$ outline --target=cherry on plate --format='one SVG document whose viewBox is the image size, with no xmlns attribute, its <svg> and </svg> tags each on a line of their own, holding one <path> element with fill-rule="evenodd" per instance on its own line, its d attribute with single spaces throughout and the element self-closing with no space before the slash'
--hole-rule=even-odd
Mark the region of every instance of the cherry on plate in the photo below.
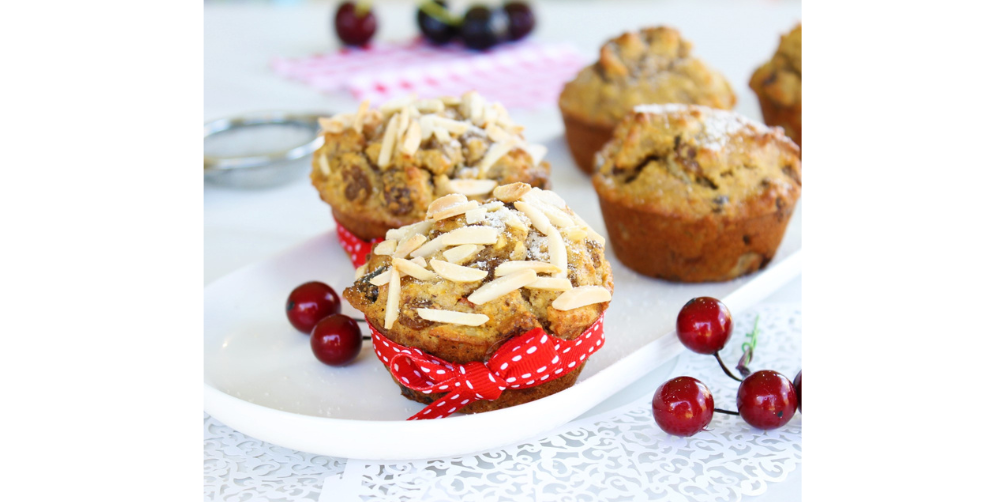
<svg viewBox="0 0 1005 502">
<path fill-rule="evenodd" d="M 712 420 L 714 408 L 714 401 L 710 390 L 700 381 L 691 377 L 681 376 L 666 382 L 657 389 L 652 401 L 653 416 L 658 426 L 667 433 L 677 436 L 691 436 L 705 428 Z"/>
<path fill-rule="evenodd" d="M 352 46 L 361 46 L 366 44 L 373 36 L 377 28 L 377 21 L 372 8 L 368 2 L 358 7 L 355 2 L 347 1 L 339 5 L 334 20 L 336 33 L 343 43 Z"/>
<path fill-rule="evenodd" d="M 676 324 L 678 337 L 683 344 L 692 351 L 702 354 L 713 354 L 724 348 L 732 333 L 732 324 L 731 315 L 727 307 L 719 300 L 709 297 L 699 297 L 691 300 L 684 305 L 678 315 Z"/>
<path fill-rule="evenodd" d="M 794 386 L 786 377 L 775 371 L 769 370 L 762 370 L 752 374 L 743 380 L 739 387 L 737 394 L 737 408 L 740 415 L 747 423 L 755 427 L 766 430 L 773 429 L 783 426 L 794 416 L 797 408 L 797 394 Z"/>
<path fill-rule="evenodd" d="M 793 382 L 796 393 L 797 399 L 797 407 L 801 414 L 801 369 Z"/>
<path fill-rule="evenodd" d="M 500 11 L 493 11 L 484 6 L 479 5 L 469 8 L 464 17 L 460 29 L 460 35 L 465 47 L 476 50 L 486 50 L 504 41 L 507 33 L 507 25 L 505 14 Z"/>
<path fill-rule="evenodd" d="M 326 284 L 318 281 L 312 281 L 296 287 L 289 295 L 286 305 L 286 314 L 289 321 L 298 331 L 309 335 L 317 323 L 327 316 L 340 313 L 341 309 L 340 301 L 334 290 Z"/>
<path fill-rule="evenodd" d="M 518 1 L 513 2 L 508 2 L 504 5 L 503 9 L 508 19 L 508 26 L 509 40 L 514 41 L 519 40 L 527 36 L 533 29 L 535 25 L 535 20 L 533 12 L 528 4 Z"/>
<path fill-rule="evenodd" d="M 360 329 L 356 321 L 344 315 L 336 314 L 324 318 L 313 329 L 310 339 L 311 348 L 316 358 L 325 364 L 334 366 L 343 365 L 352 361 L 359 355 L 362 345 L 362 337 Z"/>
</svg>

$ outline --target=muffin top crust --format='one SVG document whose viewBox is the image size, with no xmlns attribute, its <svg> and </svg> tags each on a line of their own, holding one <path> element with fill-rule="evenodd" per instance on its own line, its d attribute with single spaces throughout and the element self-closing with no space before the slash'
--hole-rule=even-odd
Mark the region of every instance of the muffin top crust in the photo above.
<svg viewBox="0 0 1005 502">
<path fill-rule="evenodd" d="M 523 127 L 513 124 L 502 104 L 488 102 L 474 91 L 457 98 L 449 97 L 419 100 L 413 96 L 392 100 L 373 110 L 365 101 L 355 113 L 340 114 L 320 121 L 325 143 L 314 155 L 311 179 L 322 199 L 342 214 L 359 216 L 393 229 L 423 220 L 430 202 L 449 193 L 458 193 L 483 200 L 496 186 L 521 181 L 536 187 L 548 188 L 549 164 L 541 161 L 545 153 L 544 146 L 527 144 L 523 136 Z"/>
<path fill-rule="evenodd" d="M 366 263 L 357 270 L 357 280 L 342 293 L 346 300 L 392 340 L 434 354 L 446 352 L 457 355 L 456 345 L 473 348 L 454 358 L 457 363 L 484 359 L 509 338 L 539 327 L 563 339 L 573 339 L 597 320 L 609 303 L 614 286 L 610 266 L 604 257 L 604 238 L 595 232 L 553 192 L 540 190 L 522 182 L 496 188 L 491 199 L 481 203 L 456 193 L 437 200 L 430 207 L 426 220 L 387 232 L 387 240 L 375 247 Z"/>
<path fill-rule="evenodd" d="M 742 218 L 770 213 L 798 198 L 801 187 L 800 149 L 777 127 L 773 128 L 752 121 L 732 112 L 691 105 L 667 104 L 639 106 L 616 127 L 612 141 L 601 150 L 593 183 L 601 197 L 657 213 L 685 218 L 700 219 L 711 215 Z"/>
<path fill-rule="evenodd" d="M 736 100 L 730 85 L 720 73 L 709 68 L 700 60 L 691 55 L 692 45 L 675 29 L 667 27 L 650 27 L 637 32 L 628 32 L 608 41 L 602 46 L 598 61 L 582 70 L 573 81 L 567 83 L 560 97 L 559 104 L 563 111 L 591 123 L 612 127 L 637 105 L 651 103 L 678 103 L 697 104 L 723 109 L 732 109 Z"/>
<path fill-rule="evenodd" d="M 756 92 L 777 105 L 784 107 L 801 106 L 801 23 L 790 32 L 782 36 L 778 49 L 770 60 L 756 70 L 750 81 L 750 87 Z"/>
</svg>

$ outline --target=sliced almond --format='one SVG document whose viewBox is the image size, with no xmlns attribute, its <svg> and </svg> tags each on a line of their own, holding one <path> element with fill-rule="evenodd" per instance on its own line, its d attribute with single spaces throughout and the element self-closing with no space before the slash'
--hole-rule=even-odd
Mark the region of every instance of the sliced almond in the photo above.
<svg viewBox="0 0 1005 502">
<path fill-rule="evenodd" d="M 557 277 L 564 277 L 568 274 L 567 267 L 567 249 L 559 231 L 554 228 L 548 235 L 548 251 L 551 264 L 560 270 L 556 271 Z"/>
<path fill-rule="evenodd" d="M 416 101 L 416 94 L 413 93 L 406 96 L 402 96 L 387 101 L 379 107 L 379 111 L 385 116 L 389 116 L 407 107 Z"/>
<path fill-rule="evenodd" d="M 379 256 L 388 256 L 392 255 L 395 251 L 397 247 L 397 241 L 393 239 L 389 239 L 383 241 L 375 246 L 372 251 L 373 254 Z"/>
<path fill-rule="evenodd" d="M 447 144 L 451 143 L 452 139 L 449 132 L 446 128 L 439 126 L 434 126 L 432 132 L 438 141 L 442 144 Z"/>
<path fill-rule="evenodd" d="M 446 130 L 447 132 L 455 134 L 464 134 L 471 126 L 469 123 L 450 119 L 445 117 L 437 116 L 432 116 L 434 126 L 440 127 Z"/>
<path fill-rule="evenodd" d="M 445 110 L 445 105 L 441 100 L 435 99 L 424 99 L 416 102 L 415 106 L 418 111 L 424 113 L 438 113 Z"/>
<path fill-rule="evenodd" d="M 366 275 L 366 264 L 362 265 L 356 269 L 354 279 L 357 280 L 365 275 Z"/>
<path fill-rule="evenodd" d="M 540 164 L 547 152 L 547 148 L 543 145 L 535 144 L 526 144 L 519 147 L 531 156 L 533 164 L 536 166 Z"/>
<path fill-rule="evenodd" d="M 326 155 L 322 152 L 318 157 L 318 164 L 321 172 L 326 176 L 330 176 L 331 174 L 330 164 L 329 163 Z"/>
<path fill-rule="evenodd" d="M 510 203 L 518 200 L 526 193 L 532 189 L 531 185 L 521 182 L 518 182 L 496 187 L 492 193 L 494 197 L 505 203 Z"/>
<path fill-rule="evenodd" d="M 485 104 L 484 98 L 474 91 L 468 91 L 461 96 L 461 113 L 475 125 L 479 125 L 483 124 L 483 116 Z"/>
<path fill-rule="evenodd" d="M 453 96 L 442 96 L 444 97 L 437 98 L 447 106 L 456 106 L 461 104 L 461 99 L 457 97 Z"/>
<path fill-rule="evenodd" d="M 448 261 L 455 264 L 465 264 L 485 247 L 483 246 L 471 244 L 466 244 L 451 248 L 443 252 L 443 256 Z"/>
<path fill-rule="evenodd" d="M 426 215 L 428 217 L 434 214 L 445 210 L 450 207 L 468 202 L 467 197 L 462 194 L 454 193 L 438 198 L 429 204 Z"/>
<path fill-rule="evenodd" d="M 496 124 L 491 124 L 486 128 L 486 132 L 489 138 L 490 139 L 495 142 L 502 142 L 507 141 L 511 139 L 511 135 Z"/>
<path fill-rule="evenodd" d="M 412 120 L 400 146 L 402 153 L 409 156 L 413 156 L 417 151 L 421 143 L 421 128 L 419 122 Z"/>
<path fill-rule="evenodd" d="M 443 278 L 456 282 L 475 282 L 484 279 L 488 273 L 487 271 L 463 266 L 439 260 L 433 259 L 429 262 L 433 270 Z"/>
<path fill-rule="evenodd" d="M 550 263 L 538 261 L 509 261 L 501 264 L 496 267 L 494 273 L 495 277 L 498 277 L 515 273 L 525 270 L 532 270 L 538 273 L 555 273 L 561 271 L 556 266 Z"/>
<path fill-rule="evenodd" d="M 516 230 L 523 232 L 528 232 L 529 228 L 514 212 L 507 211 L 503 219 L 505 225 Z"/>
<path fill-rule="evenodd" d="M 505 142 L 497 143 L 493 143 L 486 154 L 481 160 L 478 165 L 480 176 L 484 176 L 489 170 L 494 165 L 502 158 L 513 148 L 514 144 L 511 140 Z"/>
<path fill-rule="evenodd" d="M 477 207 L 474 209 L 470 210 L 465 213 L 465 220 L 468 225 L 472 224 L 479 223 L 485 220 L 486 215 L 488 211 L 483 207 Z"/>
<path fill-rule="evenodd" d="M 382 286 L 389 283 L 391 276 L 391 271 L 389 270 L 372 277 L 369 283 L 375 286 Z"/>
<path fill-rule="evenodd" d="M 448 245 L 481 244 L 495 244 L 498 239 L 498 232 L 495 228 L 487 226 L 465 226 L 443 234 L 443 244 Z"/>
<path fill-rule="evenodd" d="M 448 182 L 448 187 L 452 192 L 462 194 L 468 196 L 481 196 L 489 193 L 499 184 L 494 180 L 462 179 L 455 179 Z"/>
<path fill-rule="evenodd" d="M 444 238 L 446 234 L 442 234 L 427 242 L 411 253 L 413 257 L 427 257 L 445 248 Z"/>
<path fill-rule="evenodd" d="M 392 263 L 393 267 L 402 273 L 423 281 L 432 281 L 438 276 L 434 273 L 410 261 L 399 258 L 393 258 Z"/>
<path fill-rule="evenodd" d="M 554 291 L 567 291 L 573 288 L 570 280 L 566 278 L 554 277 L 540 277 L 534 282 L 525 287 L 529 289 L 534 289 Z"/>
<path fill-rule="evenodd" d="M 411 118 L 411 107 L 404 107 L 399 113 L 399 120 L 396 131 L 397 131 L 397 136 L 396 140 L 398 145 L 402 144 L 406 133 L 412 121 Z"/>
<path fill-rule="evenodd" d="M 593 304 L 611 301 L 611 293 L 606 288 L 599 286 L 580 286 L 567 291 L 563 293 L 552 302 L 552 307 L 561 311 L 566 311 Z"/>
<path fill-rule="evenodd" d="M 434 221 L 438 221 L 465 213 L 478 207 L 478 201 L 469 201 L 464 203 L 453 206 L 431 215 L 430 218 Z"/>
<path fill-rule="evenodd" d="M 546 215 L 528 203 L 523 201 L 514 201 L 514 207 L 523 213 L 529 218 L 536 229 L 544 235 L 548 235 L 552 230 L 554 228 Z"/>
<path fill-rule="evenodd" d="M 496 109 L 491 106 L 485 105 L 482 110 L 481 121 L 487 126 L 493 126 L 498 117 L 497 114 Z"/>
<path fill-rule="evenodd" d="M 435 122 L 432 115 L 424 115 L 418 119 L 418 123 L 420 127 L 420 139 L 424 141 L 430 138 L 433 134 L 433 130 L 435 126 Z"/>
<path fill-rule="evenodd" d="M 425 259 L 421 257 L 415 257 L 409 260 L 407 260 L 418 265 L 424 268 L 428 267 L 427 266 L 427 263 Z"/>
<path fill-rule="evenodd" d="M 391 267 L 389 281 L 389 286 L 386 306 L 385 309 L 385 316 L 384 329 L 391 329 L 399 314 L 401 292 L 400 277 L 400 273 L 396 267 Z"/>
<path fill-rule="evenodd" d="M 489 212 L 492 212 L 504 207 L 504 203 L 500 201 L 493 201 L 483 204 L 481 207 L 485 209 Z"/>
<path fill-rule="evenodd" d="M 420 317 L 429 321 L 470 326 L 478 326 L 483 324 L 490 319 L 487 315 L 474 313 L 466 313 L 453 311 L 423 308 L 419 308 L 415 310 Z"/>
<path fill-rule="evenodd" d="M 352 126 L 354 130 L 358 133 L 362 133 L 363 126 L 365 118 L 369 110 L 370 102 L 369 100 L 364 100 L 360 105 L 355 116 L 353 120 Z"/>
<path fill-rule="evenodd" d="M 386 124 L 380 151 L 378 157 L 378 167 L 384 168 L 390 165 L 391 159 L 394 149 L 398 129 L 399 115 L 397 114 L 390 118 Z"/>
<path fill-rule="evenodd" d="M 389 239 L 394 239 L 400 241 L 406 241 L 414 235 L 427 233 L 433 226 L 434 222 L 427 220 L 419 222 L 401 227 L 397 229 L 392 229 L 387 232 L 386 237 Z"/>
<path fill-rule="evenodd" d="M 329 118 L 319 118 L 319 127 L 325 132 L 336 133 L 340 133 L 352 124 L 354 119 L 354 114 L 348 113 L 344 113 L 335 115 Z"/>
<path fill-rule="evenodd" d="M 587 229 L 585 227 L 577 226 L 571 226 L 562 229 L 561 231 L 565 238 L 572 242 L 579 242 L 583 240 L 587 237 L 588 233 Z"/>
<path fill-rule="evenodd" d="M 476 290 L 468 296 L 467 300 L 476 305 L 481 305 L 528 285 L 537 280 L 537 275 L 533 270 L 528 269 L 501 277 L 487 283 Z"/>
<path fill-rule="evenodd" d="M 567 213 L 556 207 L 546 203 L 532 203 L 533 206 L 543 212 L 548 218 L 553 225 L 559 228 L 565 228 L 574 224 L 574 220 Z"/>
<path fill-rule="evenodd" d="M 392 255 L 395 258 L 405 258 L 412 252 L 420 247 L 427 239 L 423 234 L 415 234 L 406 241 L 400 243 L 395 249 Z"/>
</svg>

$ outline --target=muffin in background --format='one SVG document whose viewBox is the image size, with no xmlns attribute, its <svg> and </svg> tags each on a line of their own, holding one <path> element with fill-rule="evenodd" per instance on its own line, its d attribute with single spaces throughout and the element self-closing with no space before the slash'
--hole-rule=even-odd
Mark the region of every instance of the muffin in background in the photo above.
<svg viewBox="0 0 1005 502">
<path fill-rule="evenodd" d="M 543 146 L 527 144 L 522 133 L 523 127 L 513 123 L 501 104 L 488 102 L 474 91 L 459 97 L 420 100 L 410 97 L 393 100 L 373 110 L 364 102 L 357 112 L 338 115 L 320 122 L 326 142 L 314 153 L 311 180 L 323 200 L 330 205 L 335 220 L 352 234 L 366 241 L 384 237 L 387 231 L 423 220 L 431 201 L 451 193 L 460 193 L 476 199 L 485 199 L 497 185 L 522 182 L 541 188 L 549 187 L 550 165 L 542 160 L 546 150 Z"/>
<path fill-rule="evenodd" d="M 782 36 L 777 51 L 770 60 L 756 70 L 748 84 L 758 97 L 764 121 L 768 125 L 783 127 L 787 136 L 801 146 L 801 23 L 788 33 Z"/>
<path fill-rule="evenodd" d="M 726 281 L 759 270 L 773 258 L 801 192 L 800 148 L 784 135 L 780 128 L 770 128 L 731 112 L 699 106 L 670 104 L 639 106 L 616 127 L 613 140 L 600 151 L 598 171 L 592 177 L 613 251 L 622 264 L 642 274 L 679 282 Z"/>
<path fill-rule="evenodd" d="M 614 128 L 622 118 L 630 113 L 634 106 L 652 103 L 678 103 L 695 104 L 724 109 L 732 109 L 736 101 L 732 88 L 722 74 L 710 68 L 691 54 L 693 46 L 671 27 L 650 27 L 637 32 L 628 32 L 606 42 L 601 48 L 598 61 L 582 70 L 575 79 L 566 84 L 559 98 L 559 104 L 565 124 L 567 142 L 577 165 L 589 175 L 595 169 L 595 154 L 610 138 Z"/>
</svg>

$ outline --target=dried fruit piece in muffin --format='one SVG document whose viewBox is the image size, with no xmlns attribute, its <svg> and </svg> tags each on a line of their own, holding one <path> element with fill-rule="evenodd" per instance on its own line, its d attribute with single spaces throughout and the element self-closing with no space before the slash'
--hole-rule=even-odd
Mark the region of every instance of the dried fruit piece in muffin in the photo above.
<svg viewBox="0 0 1005 502">
<path fill-rule="evenodd" d="M 364 102 L 356 112 L 320 120 L 326 143 L 314 154 L 311 179 L 322 199 L 331 206 L 333 215 L 342 226 L 365 241 L 385 236 L 387 231 L 424 220 L 431 202 L 450 193 L 462 194 L 477 200 L 485 200 L 497 186 L 518 182 L 541 188 L 549 187 L 550 165 L 542 160 L 544 147 L 528 144 L 522 134 L 522 127 L 514 123 L 500 104 L 489 102 L 476 93 L 470 92 L 460 97 L 420 100 L 410 96 L 390 101 L 375 109 Z"/>
<path fill-rule="evenodd" d="M 571 151 L 579 167 L 587 173 L 593 173 L 596 153 L 610 137 L 616 124 L 637 105 L 655 103 L 676 103 L 695 104 L 724 109 L 732 109 L 736 101 L 732 88 L 722 74 L 710 68 L 692 54 L 692 45 L 675 29 L 668 27 L 652 27 L 636 32 L 629 32 L 608 41 L 602 46 L 598 61 L 582 70 L 562 91 L 559 102 L 566 128 L 566 137 Z"/>
<path fill-rule="evenodd" d="M 785 136 L 780 128 L 770 128 L 731 112 L 692 105 L 641 105 L 618 126 L 613 139 L 600 153 L 599 168 L 593 179 L 615 255 L 627 266 L 642 274 L 682 282 L 726 281 L 767 266 L 780 243 L 801 191 L 801 165 L 798 146 Z"/>
</svg>

